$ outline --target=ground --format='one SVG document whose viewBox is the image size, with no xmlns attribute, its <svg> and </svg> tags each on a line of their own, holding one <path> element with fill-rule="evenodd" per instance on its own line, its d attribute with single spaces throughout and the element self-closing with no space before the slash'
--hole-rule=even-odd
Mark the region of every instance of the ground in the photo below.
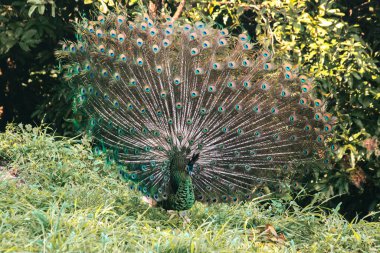
<svg viewBox="0 0 380 253">
<path fill-rule="evenodd" d="M 6 133 L 0 134 L 0 193 L 0 252 L 168 252 L 314 252 L 380 252 L 380 223 L 361 220 L 347 221 L 338 213 L 339 207 L 333 210 L 324 210 L 316 204 L 303 207 L 298 206 L 295 201 L 286 202 L 280 199 L 257 201 L 237 205 L 219 204 L 208 206 L 198 202 L 188 213 L 190 223 L 184 223 L 181 217 L 175 216 L 170 219 L 171 214 L 160 208 L 151 207 L 143 201 L 139 193 L 128 190 L 125 182 L 120 179 L 115 168 L 104 163 L 101 157 L 94 157 L 87 139 L 68 139 L 54 137 L 46 133 L 46 128 L 39 128 L 10 126 Z"/>
</svg>

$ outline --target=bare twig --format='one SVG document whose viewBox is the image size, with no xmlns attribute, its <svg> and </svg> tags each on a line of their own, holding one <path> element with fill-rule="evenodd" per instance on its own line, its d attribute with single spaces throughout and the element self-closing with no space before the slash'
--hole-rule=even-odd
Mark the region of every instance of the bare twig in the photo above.
<svg viewBox="0 0 380 253">
<path fill-rule="evenodd" d="M 151 18 L 155 18 L 157 15 L 157 6 L 155 2 L 151 1 L 149 1 L 148 9 L 149 13 L 149 15 Z"/>
<path fill-rule="evenodd" d="M 179 18 L 183 11 L 184 7 L 186 3 L 186 0 L 181 0 L 181 1 L 174 15 L 173 16 L 173 20 L 177 20 Z"/>
<path fill-rule="evenodd" d="M 148 9 L 149 13 L 149 16 L 154 19 L 158 17 L 163 5 L 163 1 L 161 0 L 157 0 L 153 1 L 149 1 Z"/>
</svg>

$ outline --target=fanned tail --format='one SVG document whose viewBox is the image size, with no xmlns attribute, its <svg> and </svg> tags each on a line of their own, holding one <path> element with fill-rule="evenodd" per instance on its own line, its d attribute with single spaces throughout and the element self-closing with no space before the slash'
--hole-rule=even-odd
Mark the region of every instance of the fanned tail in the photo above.
<svg viewBox="0 0 380 253">
<path fill-rule="evenodd" d="M 325 139 L 330 135 L 335 119 L 325 111 L 324 101 L 314 98 L 312 79 L 299 74 L 290 64 L 285 63 L 280 66 L 274 62 L 270 51 L 255 48 L 248 35 L 242 34 L 237 37 L 230 36 L 227 30 L 215 30 L 199 21 L 193 25 L 174 22 L 169 18 L 154 21 L 145 14 L 134 22 L 127 22 L 124 16 L 111 13 L 106 16 L 100 15 L 96 21 L 84 21 L 78 25 L 79 40 L 75 42 L 65 42 L 57 55 L 67 61 L 65 78 L 80 84 L 75 102 L 77 107 L 89 117 L 87 128 L 99 143 L 96 152 L 107 152 L 109 159 L 117 161 L 122 166 L 121 173 L 124 178 L 137 183 L 139 190 L 159 201 L 168 197 L 170 153 L 185 147 L 192 169 L 192 177 L 197 200 L 210 202 L 225 201 L 236 201 L 243 198 L 251 198 L 254 191 L 268 184 L 279 185 L 299 163 L 324 162 Z"/>
</svg>

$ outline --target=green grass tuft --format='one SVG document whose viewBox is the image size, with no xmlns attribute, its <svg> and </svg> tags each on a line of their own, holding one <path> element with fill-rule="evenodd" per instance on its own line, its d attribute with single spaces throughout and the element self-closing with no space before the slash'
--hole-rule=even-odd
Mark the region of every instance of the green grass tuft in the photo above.
<svg viewBox="0 0 380 253">
<path fill-rule="evenodd" d="M 9 125 L 5 133 L 0 134 L 0 160 L 8 160 L 8 165 L 0 169 L 0 252 L 186 252 L 285 252 L 380 252 L 380 223 L 360 220 L 352 222 L 345 220 L 338 212 L 338 208 L 327 213 L 316 206 L 299 207 L 295 202 L 284 203 L 281 199 L 274 199 L 264 204 L 258 201 L 237 205 L 218 204 L 209 206 L 198 203 L 187 213 L 192 222 L 184 224 L 183 219 L 177 216 L 173 217 L 161 208 L 151 208 L 141 200 L 141 195 L 127 189 L 126 185 L 119 177 L 115 168 L 104 163 L 101 157 L 94 157 L 88 140 L 69 139 L 50 135 L 44 127 L 19 126 Z"/>
</svg>

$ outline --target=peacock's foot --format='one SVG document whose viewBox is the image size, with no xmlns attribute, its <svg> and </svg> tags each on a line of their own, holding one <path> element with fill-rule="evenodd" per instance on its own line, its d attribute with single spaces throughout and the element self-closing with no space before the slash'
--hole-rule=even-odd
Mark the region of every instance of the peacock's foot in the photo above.
<svg viewBox="0 0 380 253">
<path fill-rule="evenodd" d="M 183 220 L 183 224 L 184 226 L 190 223 L 191 221 L 191 220 L 187 215 L 187 211 L 179 211 L 171 210 L 167 210 L 168 214 L 170 214 L 169 220 L 173 219 L 175 216 L 179 216 Z"/>
<path fill-rule="evenodd" d="M 154 199 L 146 197 L 147 196 L 143 196 L 142 199 L 142 201 L 146 203 L 151 207 L 156 207 L 157 205 L 157 203 Z"/>
</svg>

